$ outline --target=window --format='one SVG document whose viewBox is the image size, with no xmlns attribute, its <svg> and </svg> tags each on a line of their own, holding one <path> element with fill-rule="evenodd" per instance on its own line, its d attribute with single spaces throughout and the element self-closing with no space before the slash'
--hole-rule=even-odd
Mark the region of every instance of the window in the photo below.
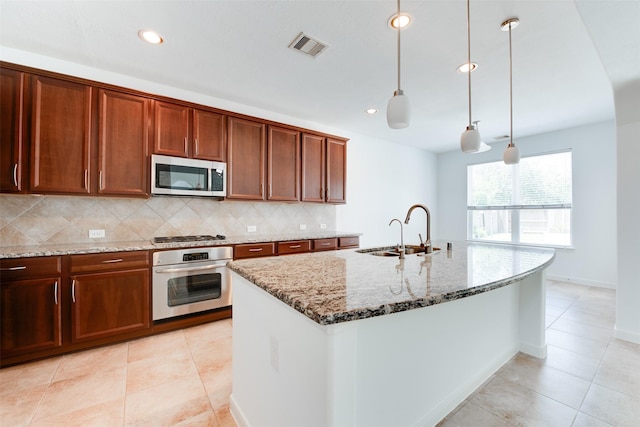
<svg viewBox="0 0 640 427">
<path fill-rule="evenodd" d="M 505 165 L 502 161 L 468 166 L 468 185 L 467 189 L 468 207 L 468 239 L 473 240 L 559 246 L 571 246 L 572 172 L 572 159 L 570 151 L 522 158 L 518 165 Z"/>
</svg>

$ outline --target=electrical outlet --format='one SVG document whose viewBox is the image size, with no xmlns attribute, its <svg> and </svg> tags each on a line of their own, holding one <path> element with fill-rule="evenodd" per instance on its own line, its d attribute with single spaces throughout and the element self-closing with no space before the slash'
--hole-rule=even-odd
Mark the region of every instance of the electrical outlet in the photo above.
<svg viewBox="0 0 640 427">
<path fill-rule="evenodd" d="M 104 229 L 92 229 L 94 230 L 89 230 L 89 238 L 105 238 L 106 234 Z"/>
<path fill-rule="evenodd" d="M 278 371 L 279 373 L 279 343 L 277 339 L 271 335 L 270 340 L 270 357 L 271 365 L 277 373 Z"/>
<path fill-rule="evenodd" d="M 248 226 L 247 227 L 247 232 L 255 232 L 257 231 L 257 227 L 254 225 L 250 225 Z"/>
<path fill-rule="evenodd" d="M 306 230 L 307 227 L 306 224 L 300 224 L 299 227 L 300 230 Z"/>
<path fill-rule="evenodd" d="M 321 229 L 326 229 L 327 227 L 327 225 L 325 224 L 321 224 L 319 225 Z"/>
</svg>

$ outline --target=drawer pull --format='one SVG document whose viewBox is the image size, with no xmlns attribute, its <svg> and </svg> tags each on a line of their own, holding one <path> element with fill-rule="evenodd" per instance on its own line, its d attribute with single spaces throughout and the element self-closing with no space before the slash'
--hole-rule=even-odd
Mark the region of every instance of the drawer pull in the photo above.
<svg viewBox="0 0 640 427">
<path fill-rule="evenodd" d="M 58 282 L 57 280 L 54 284 L 54 299 L 55 305 L 58 305 Z"/>
<path fill-rule="evenodd" d="M 259 252 L 263 250 L 263 248 L 251 248 L 250 247 L 249 252 Z"/>
<path fill-rule="evenodd" d="M 84 188 L 88 190 L 88 169 L 85 169 L 84 172 Z"/>
<path fill-rule="evenodd" d="M 301 248 L 301 245 L 299 244 L 295 245 L 290 245 L 289 247 L 290 249 L 294 249 Z"/>
<path fill-rule="evenodd" d="M 12 271 L 25 270 L 28 268 L 25 266 L 17 266 L 13 267 L 5 268 L 0 268 L 0 271 Z"/>
<path fill-rule="evenodd" d="M 18 187 L 17 174 L 18 164 L 15 164 L 13 170 L 13 176 L 14 186 L 17 187 Z"/>
<path fill-rule="evenodd" d="M 116 263 L 123 262 L 123 259 L 113 259 L 111 260 L 107 260 L 101 262 L 104 264 Z"/>
<path fill-rule="evenodd" d="M 74 303 L 76 302 L 75 293 L 75 287 L 76 281 L 74 278 L 72 281 L 72 291 L 71 289 L 72 297 L 72 302 Z"/>
<path fill-rule="evenodd" d="M 321 246 L 329 246 L 332 244 L 328 242 L 323 242 L 325 243 L 321 243 Z"/>
</svg>

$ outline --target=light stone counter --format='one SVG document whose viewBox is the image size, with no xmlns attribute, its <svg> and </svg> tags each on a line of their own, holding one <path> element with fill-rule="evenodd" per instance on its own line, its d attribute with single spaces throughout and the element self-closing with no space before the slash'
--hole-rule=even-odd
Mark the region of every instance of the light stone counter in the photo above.
<svg viewBox="0 0 640 427">
<path fill-rule="evenodd" d="M 51 245 L 24 246 L 0 247 L 0 259 L 48 256 L 53 256 L 96 253 L 147 250 L 158 250 L 210 246 L 222 246 L 247 243 L 266 242 L 299 240 L 342 237 L 358 237 L 362 233 L 327 231 L 321 232 L 312 232 L 289 234 L 277 234 L 242 236 L 229 236 L 224 240 L 156 244 L 149 240 L 136 241 L 69 244 Z M 206 230 L 201 234 L 207 234 Z"/>
<path fill-rule="evenodd" d="M 551 249 L 460 242 L 454 242 L 452 251 L 442 250 L 429 255 L 407 255 L 403 261 L 396 257 L 381 257 L 352 250 L 293 255 L 284 257 L 241 260 L 230 263 L 229 267 L 235 272 L 316 322 L 325 325 L 383 315 L 441 303 L 466 297 L 511 284 L 547 267 L 554 260 L 555 252 Z M 446 243 L 440 244 L 436 242 L 435 247 L 446 248 Z"/>
</svg>

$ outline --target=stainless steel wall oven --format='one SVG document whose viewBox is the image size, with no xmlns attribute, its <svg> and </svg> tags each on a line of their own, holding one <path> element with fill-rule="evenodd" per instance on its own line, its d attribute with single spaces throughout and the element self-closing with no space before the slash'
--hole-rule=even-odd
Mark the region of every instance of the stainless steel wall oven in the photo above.
<svg viewBox="0 0 640 427">
<path fill-rule="evenodd" d="M 231 306 L 232 302 L 232 291 L 231 276 L 225 264 L 232 259 L 233 252 L 231 247 L 219 246 L 217 247 L 194 248 L 160 251 L 153 254 L 152 288 L 153 292 L 153 320 L 159 320 L 192 313 Z"/>
</svg>

